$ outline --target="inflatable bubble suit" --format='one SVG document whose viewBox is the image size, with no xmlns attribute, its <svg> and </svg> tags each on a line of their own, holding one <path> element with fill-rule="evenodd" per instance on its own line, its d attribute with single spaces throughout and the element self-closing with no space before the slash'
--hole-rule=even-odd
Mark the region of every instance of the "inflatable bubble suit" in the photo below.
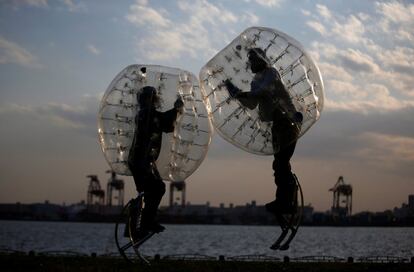
<svg viewBox="0 0 414 272">
<path fill-rule="evenodd" d="M 272 122 L 262 121 L 259 117 L 258 107 L 251 109 L 244 106 L 236 99 L 232 98 L 228 89 L 224 83 L 227 79 L 242 92 L 250 92 L 252 80 L 255 75 L 249 67 L 248 52 L 258 49 L 265 54 L 263 58 L 268 66 L 276 69 L 295 109 L 303 118 L 297 138 L 301 136 L 319 119 L 323 106 L 324 98 L 322 79 L 318 68 L 315 63 L 305 51 L 299 42 L 278 30 L 259 27 L 253 27 L 247 29 L 243 32 L 208 62 L 200 71 L 200 82 L 202 87 L 203 97 L 206 103 L 212 123 L 222 137 L 237 146 L 251 153 L 266 155 L 274 154 L 280 150 L 280 146 L 273 146 L 272 139 Z M 280 105 L 275 101 L 274 108 Z"/>
<path fill-rule="evenodd" d="M 156 164 L 162 179 L 172 181 L 183 181 L 194 172 L 203 160 L 207 152 L 211 139 L 211 126 L 206 109 L 200 92 L 198 79 L 189 72 L 174 68 L 151 65 L 131 65 L 122 70 L 110 84 L 103 97 L 100 106 L 98 116 L 98 131 L 101 147 L 105 157 L 113 171 L 122 175 L 131 175 L 127 162 L 135 131 L 135 116 L 140 111 L 137 96 L 144 86 L 151 86 L 155 88 L 160 99 L 160 105 L 156 111 L 164 112 L 173 108 L 178 95 L 184 103 L 183 110 L 176 119 L 173 133 L 162 133 L 162 145 Z"/>
</svg>

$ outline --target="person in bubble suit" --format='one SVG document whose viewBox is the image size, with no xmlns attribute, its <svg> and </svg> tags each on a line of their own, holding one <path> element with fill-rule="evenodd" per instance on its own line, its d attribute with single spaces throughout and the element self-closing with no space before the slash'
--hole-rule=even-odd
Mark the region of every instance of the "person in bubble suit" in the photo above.
<svg viewBox="0 0 414 272">
<path fill-rule="evenodd" d="M 253 48 L 248 51 L 248 64 L 254 76 L 251 83 L 249 92 L 243 92 L 238 88 L 228 79 L 224 83 L 232 97 L 240 101 L 242 105 L 252 110 L 258 106 L 258 111 L 260 120 L 266 122 L 272 122 L 272 140 L 274 151 L 274 159 L 273 164 L 274 176 L 277 187 L 275 200 L 266 204 L 266 209 L 273 214 L 296 213 L 295 196 L 297 189 L 295 178 L 291 170 L 290 160 L 294 153 L 303 117 L 301 113 L 297 112 L 277 70 L 269 65 L 269 61 L 266 57 L 265 52 L 260 48 Z M 276 147 L 280 147 L 278 151 Z"/>
<path fill-rule="evenodd" d="M 166 229 L 156 221 L 156 216 L 159 204 L 166 190 L 165 185 L 161 178 L 156 165 L 156 161 L 159 156 L 162 142 L 162 132 L 166 133 L 173 132 L 177 115 L 182 112 L 183 102 L 179 97 L 175 102 L 173 108 L 165 112 L 161 112 L 157 111 L 160 101 L 155 88 L 150 86 L 145 86 L 137 94 L 137 99 L 139 106 L 139 110 L 136 115 L 135 120 L 136 127 L 134 137 L 128 157 L 128 165 L 133 177 L 138 192 L 144 192 L 144 196 L 145 206 L 143 211 L 138 233 L 133 233 L 137 230 L 132 230 L 133 235 L 137 235 L 137 238 L 142 238 L 150 232 L 158 233 Z M 131 214 L 134 227 L 136 223 L 138 211 L 137 211 L 136 198 L 132 203 L 131 207 L 132 209 Z"/>
</svg>

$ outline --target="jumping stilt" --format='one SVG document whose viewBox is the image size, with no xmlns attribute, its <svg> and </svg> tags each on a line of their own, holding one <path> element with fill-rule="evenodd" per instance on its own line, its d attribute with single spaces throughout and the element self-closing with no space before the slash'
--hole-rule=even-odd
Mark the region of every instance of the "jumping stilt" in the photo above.
<svg viewBox="0 0 414 272">
<path fill-rule="evenodd" d="M 133 263 L 139 263 L 150 264 L 149 260 L 140 252 L 140 247 L 153 236 L 156 232 L 149 232 L 142 237 L 135 234 L 139 234 L 141 221 L 142 213 L 144 206 L 144 193 L 139 193 L 138 197 L 129 201 L 124 207 L 120 216 L 115 226 L 115 240 L 118 250 L 123 258 L 127 261 Z M 131 206 L 134 205 L 135 207 Z"/>
<path fill-rule="evenodd" d="M 296 175 L 292 175 L 294 176 L 297 188 L 295 196 L 295 204 L 296 208 L 294 213 L 288 214 L 276 213 L 275 215 L 280 226 L 282 230 L 281 234 L 279 236 L 274 243 L 269 247 L 273 250 L 287 250 L 291 242 L 294 238 L 297 232 L 301 222 L 303 211 L 304 204 L 303 193 L 300 184 Z"/>
</svg>

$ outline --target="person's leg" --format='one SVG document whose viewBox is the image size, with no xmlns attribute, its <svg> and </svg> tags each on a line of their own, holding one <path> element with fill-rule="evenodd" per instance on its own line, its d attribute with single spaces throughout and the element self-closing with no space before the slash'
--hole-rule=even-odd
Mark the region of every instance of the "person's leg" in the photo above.
<svg viewBox="0 0 414 272">
<path fill-rule="evenodd" d="M 274 146 L 279 146 L 279 152 L 274 154 L 273 168 L 274 172 L 275 182 L 277 186 L 282 185 L 288 183 L 293 179 L 293 175 L 291 171 L 291 167 L 290 160 L 294 153 L 296 147 L 297 139 L 297 133 L 296 129 L 288 124 L 279 123 L 277 124 L 274 123 L 272 127 L 272 138 Z"/>
<path fill-rule="evenodd" d="M 274 156 L 273 169 L 274 170 L 275 182 L 277 186 L 276 195 L 276 199 L 284 206 L 288 208 L 292 206 L 294 198 L 294 194 L 296 189 L 296 184 L 291 168 L 290 160 L 294 152 L 296 145 L 296 141 L 290 144 L 284 148 L 280 150 L 280 152 Z"/>
<path fill-rule="evenodd" d="M 297 141 L 295 131 L 288 126 L 280 126 L 280 123 L 279 126 L 273 125 L 272 129 L 273 143 L 276 147 L 277 144 L 280 147 L 279 152 L 275 153 L 272 167 L 274 172 L 275 183 L 277 187 L 276 194 L 276 200 L 270 203 L 266 207 L 271 211 L 278 209 L 284 208 L 287 210 L 291 210 L 294 198 L 294 194 L 296 189 L 296 184 L 291 168 L 290 160 L 294 153 Z"/>
<path fill-rule="evenodd" d="M 156 230 L 160 231 L 159 226 L 156 221 L 156 217 L 159 205 L 164 194 L 165 194 L 166 188 L 165 184 L 162 180 L 156 168 L 154 168 L 150 179 L 145 185 L 144 194 L 145 207 L 143 211 L 143 224 L 144 228 L 151 230 Z"/>
<path fill-rule="evenodd" d="M 129 237 L 131 234 L 134 239 L 139 239 L 138 234 L 139 236 L 138 231 L 140 227 L 138 224 L 138 216 L 140 212 L 138 208 L 138 198 L 134 198 L 136 199 L 131 200 L 129 208 L 129 217 L 127 220 L 124 235 L 125 237 Z M 139 167 L 137 167 L 138 163 L 129 163 L 129 165 L 128 165 L 133 177 L 137 192 L 139 193 L 143 191 L 144 186 L 143 186 L 145 179 L 145 175 L 141 174 L 142 172 Z"/>
<path fill-rule="evenodd" d="M 148 174 L 145 172 L 148 172 L 149 164 L 146 163 L 142 160 L 135 158 L 133 158 L 128 161 L 128 167 L 131 173 L 136 187 L 137 193 L 143 192 L 144 190 L 144 184 L 146 183 L 146 179 L 148 179 Z"/>
</svg>

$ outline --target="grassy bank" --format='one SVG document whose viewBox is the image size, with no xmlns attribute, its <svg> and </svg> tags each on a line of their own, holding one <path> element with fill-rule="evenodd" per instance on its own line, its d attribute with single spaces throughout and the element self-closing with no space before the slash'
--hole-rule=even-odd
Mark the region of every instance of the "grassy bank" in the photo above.
<svg viewBox="0 0 414 272">
<path fill-rule="evenodd" d="M 268 272 L 282 271 L 286 272 L 293 271 L 322 271 L 331 272 L 342 271 L 346 272 L 361 271 L 391 271 L 395 272 L 414 271 L 414 264 L 406 263 L 390 263 L 386 264 L 376 263 L 305 263 L 261 262 L 246 262 L 224 261 L 190 261 L 160 260 L 152 262 L 151 266 L 135 264 L 130 264 L 119 258 L 97 257 L 62 257 L 15 255 L 0 255 L 1 271 L 48 271 L 59 272 L 63 271 L 68 272 L 74 271 L 78 272 L 137 271 L 159 272 L 173 271 L 182 272 L 186 271 L 203 272 L 218 272 L 253 271 Z"/>
</svg>

